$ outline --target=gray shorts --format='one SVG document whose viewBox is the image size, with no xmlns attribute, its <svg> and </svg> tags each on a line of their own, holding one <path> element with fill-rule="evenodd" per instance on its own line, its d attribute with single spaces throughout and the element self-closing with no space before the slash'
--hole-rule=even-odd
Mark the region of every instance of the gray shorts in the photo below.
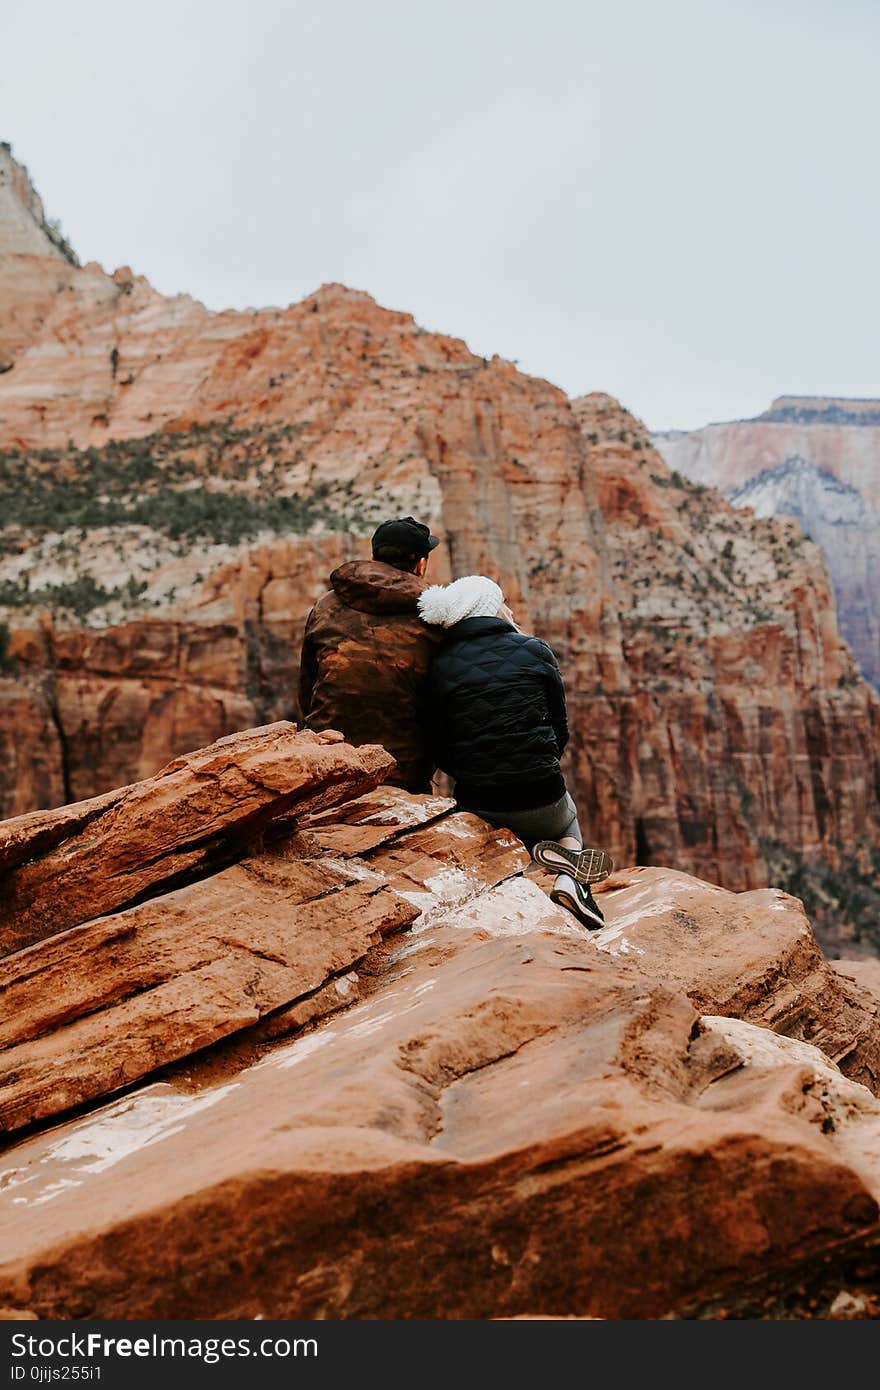
<svg viewBox="0 0 880 1390">
<path fill-rule="evenodd" d="M 485 811 L 472 807 L 465 808 L 495 826 L 509 828 L 531 850 L 536 842 L 545 839 L 559 840 L 573 837 L 581 847 L 584 840 L 578 823 L 577 809 L 570 795 L 566 792 L 561 798 L 551 804 L 526 810 L 504 811 Z"/>
</svg>

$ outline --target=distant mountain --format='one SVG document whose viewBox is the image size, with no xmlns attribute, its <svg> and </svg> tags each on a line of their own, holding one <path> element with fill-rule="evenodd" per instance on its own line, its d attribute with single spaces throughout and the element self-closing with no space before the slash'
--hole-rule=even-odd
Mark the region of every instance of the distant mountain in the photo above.
<svg viewBox="0 0 880 1390">
<path fill-rule="evenodd" d="M 806 532 L 817 517 L 827 526 L 859 526 L 864 514 L 864 501 L 858 490 L 806 459 L 795 456 L 777 468 L 763 470 L 747 483 L 728 494 L 729 500 L 738 506 L 750 506 L 757 516 L 768 517 L 783 513 L 801 521 Z"/>
<path fill-rule="evenodd" d="M 828 424 L 880 425 L 880 400 L 866 398 L 780 396 L 772 402 L 770 408 L 755 418 L 766 423 Z"/>
<path fill-rule="evenodd" d="M 735 505 L 751 507 L 760 517 L 794 517 L 824 551 L 833 583 L 841 632 L 849 643 L 865 677 L 880 690 L 880 400 L 815 397 L 780 396 L 764 414 L 748 420 L 711 424 L 694 431 L 668 431 L 655 435 L 653 440 L 670 467 L 692 480 L 719 488 Z"/>
</svg>

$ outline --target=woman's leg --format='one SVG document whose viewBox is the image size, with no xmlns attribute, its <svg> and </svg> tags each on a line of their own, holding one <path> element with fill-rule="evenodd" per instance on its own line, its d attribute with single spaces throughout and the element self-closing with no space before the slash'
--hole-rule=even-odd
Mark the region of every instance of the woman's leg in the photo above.
<svg viewBox="0 0 880 1390">
<path fill-rule="evenodd" d="M 567 808 L 570 808 L 571 814 L 568 823 L 558 838 L 558 843 L 566 848 L 578 850 L 583 847 L 583 836 L 579 825 L 576 807 L 570 794 L 566 793 Z"/>
<path fill-rule="evenodd" d="M 610 873 L 610 858 L 605 851 L 593 849 L 584 850 L 582 833 L 579 825 L 575 803 L 566 792 L 566 808 L 570 813 L 569 820 L 555 840 L 544 840 L 534 847 L 533 858 L 539 863 L 549 861 L 558 871 L 550 896 L 553 901 L 569 910 L 588 930 L 599 930 L 604 924 L 604 916 L 593 898 L 589 883 L 606 874 L 599 872 L 607 859 Z M 586 877 L 580 873 L 588 864 L 589 870 Z"/>
<path fill-rule="evenodd" d="M 571 797 L 566 793 L 555 802 L 544 806 L 522 810 L 508 811 L 485 810 L 477 807 L 462 807 L 493 825 L 510 829 L 531 851 L 536 841 L 552 839 L 561 843 L 564 836 L 566 845 L 576 849 L 583 843 L 577 817 L 577 810 Z"/>
<path fill-rule="evenodd" d="M 523 841 L 538 864 L 556 871 L 557 876 L 550 894 L 551 899 L 572 912 L 579 922 L 589 930 L 595 930 L 604 925 L 604 917 L 593 899 L 589 884 L 607 877 L 613 867 L 610 855 L 603 849 L 584 849 L 575 804 L 567 792 L 559 801 L 546 806 L 520 811 L 498 812 L 464 807 L 494 825 L 509 829 Z"/>
<path fill-rule="evenodd" d="M 461 806 L 496 826 L 508 828 L 519 837 L 531 852 L 545 845 L 566 851 L 553 863 L 545 862 L 539 855 L 536 860 L 545 867 L 570 871 L 583 846 L 583 838 L 574 801 L 567 792 L 555 802 L 545 806 L 516 811 L 497 811 Z M 587 857 L 592 853 L 590 881 L 598 881 L 610 873 L 612 865 L 606 850 L 582 851 Z"/>
<path fill-rule="evenodd" d="M 557 872 L 571 874 L 580 884 L 587 885 L 592 882 L 599 882 L 608 877 L 613 868 L 613 861 L 608 851 L 598 848 L 583 848 L 583 837 L 578 823 L 576 807 L 567 793 L 562 803 L 557 803 L 560 809 L 565 805 L 564 823 L 558 824 L 554 832 L 538 840 L 533 849 L 533 857 L 541 866 Z"/>
</svg>

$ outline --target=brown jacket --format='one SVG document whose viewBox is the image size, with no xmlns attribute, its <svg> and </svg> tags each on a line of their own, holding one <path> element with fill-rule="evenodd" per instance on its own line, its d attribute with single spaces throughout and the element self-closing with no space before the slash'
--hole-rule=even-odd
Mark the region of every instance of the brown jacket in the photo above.
<svg viewBox="0 0 880 1390">
<path fill-rule="evenodd" d="M 397 759 L 397 767 L 387 780 L 414 792 L 429 791 L 434 765 L 429 750 L 427 699 L 431 658 L 442 638 L 442 630 L 425 625 L 418 616 L 417 601 L 427 582 L 378 561 L 353 561 L 340 566 L 330 576 L 331 590 L 316 603 L 307 620 L 301 654 L 299 702 L 302 721 L 313 730 L 332 728 L 341 731 L 351 744 L 380 743 Z"/>
</svg>

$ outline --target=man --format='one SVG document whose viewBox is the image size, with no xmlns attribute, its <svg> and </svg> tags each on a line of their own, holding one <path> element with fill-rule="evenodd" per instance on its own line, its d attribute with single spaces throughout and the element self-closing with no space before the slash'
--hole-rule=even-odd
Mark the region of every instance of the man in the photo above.
<svg viewBox="0 0 880 1390">
<path fill-rule="evenodd" d="M 332 728 L 341 731 L 351 744 L 379 743 L 397 759 L 397 766 L 387 781 L 417 793 L 429 791 L 434 766 L 429 747 L 426 712 L 430 662 L 443 634 L 421 622 L 417 606 L 430 554 L 439 542 L 427 527 L 410 516 L 383 522 L 372 535 L 372 560 L 345 563 L 330 575 L 331 590 L 316 603 L 307 620 L 301 655 L 299 698 L 301 718 L 313 730 Z"/>
</svg>

